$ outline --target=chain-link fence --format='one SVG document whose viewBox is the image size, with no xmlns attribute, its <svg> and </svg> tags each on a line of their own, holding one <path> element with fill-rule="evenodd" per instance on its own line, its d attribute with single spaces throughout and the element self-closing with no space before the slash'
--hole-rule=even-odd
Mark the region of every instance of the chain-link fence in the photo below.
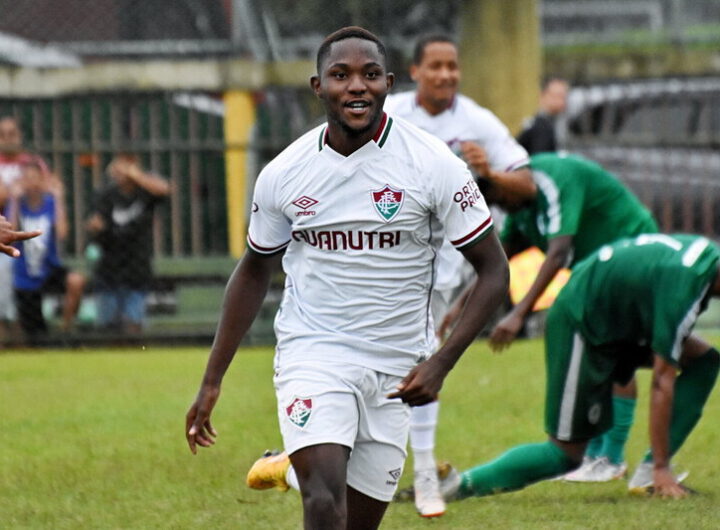
<svg viewBox="0 0 720 530">
<path fill-rule="evenodd" d="M 27 71 L 70 70 L 96 65 L 156 62 L 162 69 L 182 61 L 206 62 L 239 59 L 257 63 L 311 59 L 324 35 L 344 25 L 360 24 L 379 34 L 388 47 L 390 63 L 403 87 L 412 83 L 405 72 L 417 36 L 438 31 L 458 38 L 469 0 L 436 1 L 399 0 L 297 1 L 287 0 L 98 0 L 92 1 L 0 0 L 0 68 L 7 74 L 0 83 L 0 116 L 13 118 L 0 122 L 0 144 L 8 141 L 2 130 L 16 127 L 22 136 L 21 152 L 28 157 L 20 165 L 7 144 L 0 145 L 0 173 L 14 199 L 5 202 L 4 213 L 33 225 L 32 208 L 52 212 L 60 245 L 55 250 L 63 269 L 48 268 L 48 284 L 19 280 L 16 269 L 33 264 L 3 259 L 0 302 L 0 342 L 87 341 L 136 337 L 166 340 L 208 339 L 214 331 L 224 284 L 234 265 L 228 205 L 227 149 L 239 149 L 248 154 L 246 166 L 249 189 L 261 166 L 322 117 L 321 107 L 305 87 L 268 85 L 253 90 L 256 118 L 252 134 L 243 145 L 228 145 L 223 93 L 190 87 L 129 89 L 113 79 L 102 90 L 64 89 L 30 97 L 11 90 Z M 574 86 L 560 130 L 564 146 L 598 160 L 626 180 L 655 212 L 663 228 L 719 235 L 718 202 L 720 95 L 717 49 L 720 39 L 720 0 L 663 0 L 599 1 L 547 0 L 527 3 L 538 10 L 547 73 L 560 74 Z M 35 162 L 58 176 L 46 184 L 48 200 L 42 203 L 12 182 L 31 182 Z M 250 340 L 268 340 L 274 301 L 272 297 Z M 691 70 L 679 54 L 697 50 L 701 54 Z M 52 246 L 47 240 L 27 244 L 26 257 L 37 255 L 32 245 Z M 658 66 L 657 57 L 664 53 L 677 59 Z M 602 68 L 611 59 L 621 66 L 611 71 Z M 37 322 L 40 318 L 50 326 L 46 334 Z M 16 291 L 32 291 L 18 302 Z M 73 292 L 69 311 L 64 294 Z M 128 194 L 117 192 L 129 180 Z M 118 320 L 118 303 L 127 309 Z"/>
</svg>

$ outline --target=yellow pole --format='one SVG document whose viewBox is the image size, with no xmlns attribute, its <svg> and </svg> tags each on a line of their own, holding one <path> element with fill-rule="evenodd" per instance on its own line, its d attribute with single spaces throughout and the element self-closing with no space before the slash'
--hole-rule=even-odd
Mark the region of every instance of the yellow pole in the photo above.
<svg viewBox="0 0 720 530">
<path fill-rule="evenodd" d="M 227 91 L 224 96 L 225 111 L 224 132 L 226 147 L 225 154 L 229 249 L 232 256 L 236 258 L 240 257 L 244 251 L 247 226 L 248 181 L 247 170 L 248 151 L 252 129 L 255 123 L 255 106 L 251 93 L 244 91 Z"/>
<path fill-rule="evenodd" d="M 541 71 L 539 0 L 469 0 L 463 4 L 460 58 L 463 71 L 462 91 L 493 112 L 515 133 L 519 131 L 523 118 L 533 115 L 537 109 Z"/>
</svg>

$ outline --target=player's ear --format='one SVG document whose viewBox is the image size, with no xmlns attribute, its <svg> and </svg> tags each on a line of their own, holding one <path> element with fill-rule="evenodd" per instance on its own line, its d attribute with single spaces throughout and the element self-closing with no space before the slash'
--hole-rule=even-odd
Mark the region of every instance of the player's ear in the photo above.
<svg viewBox="0 0 720 530">
<path fill-rule="evenodd" d="M 411 79 L 415 82 L 417 82 L 418 72 L 418 68 L 416 64 L 412 64 L 409 71 Z"/>
<path fill-rule="evenodd" d="M 313 75 L 310 79 L 310 84 L 311 88 L 315 94 L 318 98 L 321 98 L 320 90 L 320 86 L 321 84 L 320 79 L 318 75 Z"/>
<path fill-rule="evenodd" d="M 389 72 L 386 75 L 387 90 L 390 91 L 391 89 L 394 85 L 395 77 L 393 73 Z"/>
</svg>

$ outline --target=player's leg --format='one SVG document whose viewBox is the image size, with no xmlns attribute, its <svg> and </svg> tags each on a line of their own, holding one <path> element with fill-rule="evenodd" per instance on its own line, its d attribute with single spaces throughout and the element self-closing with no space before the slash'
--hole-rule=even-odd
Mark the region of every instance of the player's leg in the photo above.
<svg viewBox="0 0 720 530">
<path fill-rule="evenodd" d="M 435 401 L 426 405 L 411 408 L 409 439 L 413 456 L 414 474 L 413 482 L 416 508 L 421 516 L 432 517 L 444 514 L 446 507 L 441 494 L 434 451 L 435 447 L 435 441 L 439 412 L 439 402 Z M 446 290 L 433 290 L 431 297 L 431 311 L 435 326 L 439 325 L 456 296 L 457 288 Z M 436 350 L 439 345 L 439 339 L 434 348 Z"/>
<path fill-rule="evenodd" d="M 552 438 L 544 443 L 519 445 L 509 450 L 494 460 L 466 471 L 461 474 L 456 497 L 461 499 L 472 496 L 482 496 L 518 490 L 537 482 L 555 477 L 576 468 L 581 461 L 587 442 L 561 442 Z"/>
<path fill-rule="evenodd" d="M 691 335 L 684 343 L 681 358 L 681 372 L 675 381 L 672 416 L 670 428 L 670 454 L 673 455 L 678 451 L 697 424 L 701 416 L 705 405 L 716 382 L 720 368 L 720 355 L 717 350 L 698 337 Z M 629 484 L 630 490 L 638 493 L 652 485 L 652 453 L 648 450 L 643 461 L 638 467 Z"/>
<path fill-rule="evenodd" d="M 439 412 L 439 402 L 436 401 L 420 407 L 412 407 L 410 415 L 410 446 L 413 453 L 414 472 L 413 477 L 413 483 L 415 495 L 415 504 L 419 514 L 424 517 L 434 517 L 444 514 L 446 507 L 440 491 L 436 462 L 434 452 L 436 431 Z"/>
<path fill-rule="evenodd" d="M 348 486 L 347 491 L 348 520 L 347 525 L 347 530 L 365 530 L 378 528 L 389 503 L 372 498 Z"/>
<path fill-rule="evenodd" d="M 290 460 L 295 471 L 299 483 L 303 505 L 305 528 L 346 528 L 348 521 L 346 478 L 347 463 L 351 448 L 337 444 L 319 444 L 300 449 L 290 454 Z"/>
<path fill-rule="evenodd" d="M 634 419 L 636 404 L 637 387 L 634 376 L 627 385 L 614 384 L 612 404 L 613 412 L 613 423 L 611 428 L 602 435 L 591 440 L 585 453 L 581 467 L 562 478 L 572 482 L 605 482 L 624 477 L 627 471 L 627 466 L 624 455 L 624 451 Z"/>
<path fill-rule="evenodd" d="M 585 344 L 583 339 L 563 310 L 556 305 L 551 310 L 547 320 L 546 337 L 546 368 L 547 380 L 545 424 L 550 439 L 543 443 L 528 444 L 514 447 L 493 461 L 464 472 L 461 476 L 458 492 L 458 497 L 479 496 L 521 489 L 533 483 L 564 474 L 579 466 L 589 439 L 609 428 L 612 419 L 611 398 L 612 389 L 611 376 L 614 363 L 603 356 L 596 356 Z"/>
<path fill-rule="evenodd" d="M 637 399 L 637 387 L 635 377 L 626 385 L 615 384 L 613 391 L 613 425 L 603 436 L 603 446 L 600 454 L 605 457 L 610 465 L 608 469 L 609 478 L 618 478 L 623 475 L 626 468 L 624 453 L 624 449 L 628 439 L 630 430 L 633 425 Z"/>
<path fill-rule="evenodd" d="M 297 481 L 303 500 L 305 524 L 309 528 L 343 528 L 347 521 L 346 493 L 348 457 L 357 437 L 361 406 L 358 380 L 362 379 L 365 369 L 359 366 L 328 363 L 311 363 L 284 365 L 280 354 L 274 380 L 278 405 L 278 417 L 284 445 L 292 463 L 292 472 Z M 287 476 L 287 463 L 283 464 L 280 458 L 278 464 L 267 467 L 274 475 L 276 471 Z M 255 482 L 262 485 L 270 483 L 269 479 L 248 476 L 248 484 Z"/>
<path fill-rule="evenodd" d="M 395 389 L 402 378 L 369 370 L 365 371 L 358 400 L 359 420 L 357 438 L 347 466 L 348 504 L 348 528 L 361 529 L 369 529 L 378 527 L 388 504 L 392 499 L 405 464 L 410 411 L 408 406 L 397 400 L 389 400 L 386 396 Z"/>
</svg>

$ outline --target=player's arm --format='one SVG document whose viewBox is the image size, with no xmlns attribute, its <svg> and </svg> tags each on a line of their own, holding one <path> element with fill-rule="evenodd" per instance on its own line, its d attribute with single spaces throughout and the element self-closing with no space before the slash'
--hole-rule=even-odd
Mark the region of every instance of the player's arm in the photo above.
<svg viewBox="0 0 720 530">
<path fill-rule="evenodd" d="M 200 389 L 195 401 L 186 415 L 186 438 L 191 451 L 196 454 L 198 444 L 201 448 L 211 446 L 217 433 L 211 425 L 210 418 L 212 410 L 219 397 L 222 379 L 235 354 L 240 342 L 247 332 L 260 309 L 272 276 L 281 263 L 282 251 L 271 255 L 262 255 L 249 248 L 231 275 L 226 288 L 220 318 Z"/>
<path fill-rule="evenodd" d="M 671 472 L 670 465 L 670 426 L 672 413 L 675 381 L 677 368 L 657 353 L 654 357 L 650 402 L 650 438 L 654 468 L 653 473 L 655 490 L 655 494 L 663 497 L 680 498 L 686 496 L 687 492 L 676 481 Z"/>
<path fill-rule="evenodd" d="M 491 348 L 495 351 L 502 350 L 511 344 L 521 329 L 525 319 L 537 301 L 560 269 L 565 266 L 572 250 L 573 237 L 569 235 L 555 237 L 549 240 L 546 256 L 535 279 L 527 293 L 518 303 L 495 327 L 491 333 L 489 343 Z"/>
<path fill-rule="evenodd" d="M 476 142 L 468 141 L 464 141 L 460 143 L 462 157 L 478 176 L 501 182 L 512 190 L 525 194 L 534 191 L 535 185 L 529 168 L 525 166 L 509 171 L 495 171 L 491 169 L 490 162 L 486 150 Z"/>
<path fill-rule="evenodd" d="M 471 342 L 475 339 L 504 298 L 508 288 L 509 276 L 507 259 L 494 232 L 490 232 L 485 238 L 460 250 L 477 272 L 477 277 L 467 296 L 467 301 L 459 317 L 457 324 L 445 343 L 433 356 L 413 369 L 404 379 L 398 387 L 398 391 L 388 397 L 400 397 L 405 402 L 413 406 L 423 405 L 436 399 L 445 377 Z"/>
</svg>

